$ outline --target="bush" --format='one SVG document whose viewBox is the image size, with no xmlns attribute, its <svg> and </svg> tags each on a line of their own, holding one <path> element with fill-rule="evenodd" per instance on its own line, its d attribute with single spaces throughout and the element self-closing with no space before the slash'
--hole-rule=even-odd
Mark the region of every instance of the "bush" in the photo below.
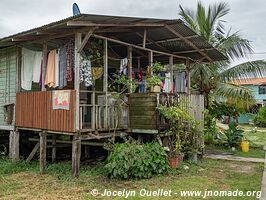
<svg viewBox="0 0 266 200">
<path fill-rule="evenodd" d="M 255 126 L 256 125 L 260 127 L 266 127 L 266 106 L 265 106 L 261 108 L 260 108 L 259 112 L 257 114 L 254 119 Z"/>
<path fill-rule="evenodd" d="M 167 155 L 164 149 L 157 143 L 150 143 L 141 145 L 131 141 L 132 142 L 127 141 L 127 142 L 120 144 L 119 143 L 115 144 L 110 155 L 109 155 L 107 159 L 107 163 L 104 168 L 108 176 L 112 178 L 124 179 L 137 178 L 149 178 L 156 174 L 161 174 L 167 171 L 168 165 Z"/>
</svg>

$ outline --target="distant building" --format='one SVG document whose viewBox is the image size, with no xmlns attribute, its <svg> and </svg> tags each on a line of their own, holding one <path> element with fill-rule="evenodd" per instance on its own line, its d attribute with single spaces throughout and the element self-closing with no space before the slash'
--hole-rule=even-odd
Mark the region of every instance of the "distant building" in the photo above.
<svg viewBox="0 0 266 200">
<path fill-rule="evenodd" d="M 254 96 L 256 101 L 256 105 L 251 108 L 249 113 L 244 114 L 240 114 L 239 119 L 239 123 L 250 123 L 252 120 L 254 116 L 262 106 L 266 105 L 266 77 L 262 77 L 264 78 L 255 78 L 245 79 L 234 81 L 234 84 L 240 85 L 248 88 L 253 91 L 252 92 Z"/>
</svg>

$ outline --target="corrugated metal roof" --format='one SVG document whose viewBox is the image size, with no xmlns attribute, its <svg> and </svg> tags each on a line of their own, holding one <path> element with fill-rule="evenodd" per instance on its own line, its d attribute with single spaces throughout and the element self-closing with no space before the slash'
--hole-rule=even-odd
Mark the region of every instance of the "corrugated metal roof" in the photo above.
<svg viewBox="0 0 266 200">
<path fill-rule="evenodd" d="M 262 85 L 266 84 L 266 77 L 262 77 L 264 78 L 256 78 L 240 79 L 231 81 L 231 83 L 238 85 Z"/>
<path fill-rule="evenodd" d="M 146 47 L 155 50 L 163 51 L 162 48 L 164 48 L 169 52 L 174 53 L 178 56 L 178 52 L 183 52 L 181 56 L 186 56 L 192 59 L 201 59 L 203 56 L 199 53 L 195 51 L 195 49 L 179 38 L 165 27 L 164 26 L 152 27 L 145 27 L 145 24 L 152 24 L 156 25 L 161 24 L 168 25 L 181 35 L 188 38 L 196 47 L 206 53 L 213 61 L 227 59 L 224 55 L 207 43 L 188 27 L 180 20 L 155 19 L 151 18 L 128 17 L 99 15 L 81 14 L 81 15 L 69 17 L 49 24 L 25 31 L 0 39 L 0 47 L 5 47 L 15 45 L 26 45 L 33 44 L 38 45 L 36 41 L 49 38 L 52 35 L 59 35 L 63 33 L 73 33 L 85 27 L 83 26 L 68 26 L 67 23 L 69 22 L 82 21 L 97 24 L 105 24 L 106 26 L 102 27 L 98 27 L 95 31 L 96 34 L 102 35 L 107 37 L 112 36 L 122 41 L 132 44 L 142 44 L 142 38 L 135 33 L 143 34 L 143 30 L 147 28 L 147 34 L 148 38 Z M 144 24 L 140 27 L 116 27 L 113 25 L 127 25 L 133 23 Z M 57 43 L 57 39 L 54 38 L 50 41 Z M 191 51 L 189 52 L 184 54 L 184 51 Z M 113 26 L 108 27 L 111 23 Z M 153 41 L 154 42 L 150 42 L 149 39 Z M 209 61 L 206 59 L 202 61 Z M 165 41 L 170 40 L 172 41 Z"/>
</svg>

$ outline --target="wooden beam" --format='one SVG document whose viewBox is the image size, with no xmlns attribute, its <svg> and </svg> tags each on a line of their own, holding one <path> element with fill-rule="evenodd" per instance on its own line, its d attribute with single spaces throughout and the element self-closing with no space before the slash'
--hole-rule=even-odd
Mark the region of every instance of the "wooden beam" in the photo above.
<svg viewBox="0 0 266 200">
<path fill-rule="evenodd" d="M 104 143 L 98 142 L 92 142 L 82 141 L 81 143 L 82 145 L 91 146 L 96 146 L 100 147 L 104 145 Z M 72 142 L 73 141 L 58 140 L 56 140 L 56 143 L 59 144 L 70 144 L 71 146 Z M 35 138 L 29 138 L 29 141 L 38 142 L 39 142 L 39 139 Z M 51 139 L 47 139 L 47 143 L 52 143 L 52 140 Z M 83 137 L 81 137 L 79 138 L 83 139 Z M 57 144 L 56 146 L 58 146 Z"/>
<path fill-rule="evenodd" d="M 81 140 L 79 136 L 73 136 L 72 147 L 72 177 L 74 178 L 78 178 L 80 173 L 80 165 L 81 149 Z"/>
<path fill-rule="evenodd" d="M 129 60 L 128 67 L 128 79 L 129 79 L 131 83 L 132 81 L 133 80 L 132 75 L 132 66 L 133 68 L 132 60 L 133 62 L 132 57 L 132 47 L 128 47 L 128 62 Z M 130 82 L 129 93 L 130 93 L 134 92 L 131 90 L 133 89 L 132 87 L 132 83 L 131 84 Z"/>
<path fill-rule="evenodd" d="M 108 126 L 108 42 L 105 38 L 104 41 L 104 58 L 103 56 L 104 60 L 103 59 L 104 63 L 104 70 L 103 79 L 104 77 L 103 84 L 104 84 L 103 87 L 103 91 L 105 94 L 105 104 L 104 121 L 104 128 L 107 128 Z"/>
<path fill-rule="evenodd" d="M 173 56 L 170 56 L 169 59 L 170 72 L 170 76 L 171 88 L 171 92 L 173 92 L 173 88 L 172 90 L 174 83 L 174 79 L 173 68 L 174 62 L 173 64 L 174 60 Z"/>
<path fill-rule="evenodd" d="M 55 163 L 56 161 L 56 134 L 52 134 L 52 163 Z"/>
<path fill-rule="evenodd" d="M 47 44 L 45 41 L 43 44 L 43 50 L 42 61 L 43 59 L 42 66 L 42 70 L 41 68 L 42 72 L 42 76 L 41 79 L 42 77 L 41 84 L 41 89 L 42 91 L 46 91 L 45 84 L 45 77 L 47 65 L 47 52 L 48 54 L 47 49 Z"/>
<path fill-rule="evenodd" d="M 171 42 L 180 41 L 183 39 L 179 38 L 171 38 L 173 39 L 159 40 L 157 40 L 154 42 L 159 44 L 160 43 Z M 195 35 L 191 36 L 187 36 L 183 38 L 190 39 L 197 38 L 200 36 L 198 35 Z M 151 44 L 153 43 L 149 42 L 147 43 L 146 41 L 146 45 Z M 141 45 L 143 44 L 139 44 L 137 45 Z"/>
<path fill-rule="evenodd" d="M 154 51 L 152 52 L 168 56 L 172 56 L 176 58 L 178 58 L 184 60 L 189 60 L 193 61 L 193 59 L 183 56 L 180 56 L 164 52 L 155 50 L 153 50 L 132 44 L 131 44 L 118 40 L 106 37 L 94 34 L 91 36 L 93 37 L 109 41 L 115 43 L 121 44 L 126 46 L 130 46 L 134 48 L 139 49 L 150 52 L 150 51 Z"/>
<path fill-rule="evenodd" d="M 136 33 L 143 38 L 143 45 L 144 49 L 146 46 L 147 32 L 147 31 L 145 28 L 143 36 L 139 33 Z"/>
<path fill-rule="evenodd" d="M 78 48 L 78 53 L 80 53 L 83 49 L 87 43 L 93 32 L 94 32 L 95 28 L 92 28 L 86 35 L 84 39 L 82 40 L 81 44 Z"/>
<path fill-rule="evenodd" d="M 164 25 L 165 24 L 155 23 L 142 23 L 126 24 L 120 24 L 122 23 L 117 24 L 113 23 L 114 24 L 107 24 L 109 23 L 104 24 L 98 23 L 94 23 L 86 21 L 69 21 L 68 23 L 67 21 L 67 26 L 85 26 L 102 27 L 133 27 L 163 27 Z"/>
<path fill-rule="evenodd" d="M 38 142 L 34 147 L 32 151 L 26 160 L 28 162 L 32 160 L 34 156 L 37 152 L 40 146 L 40 142 Z"/>
<path fill-rule="evenodd" d="M 172 33 L 183 40 L 186 43 L 193 48 L 204 57 L 211 62 L 212 62 L 212 59 L 206 54 L 200 51 L 200 49 L 194 44 L 189 40 L 183 36 L 174 29 L 168 25 L 165 25 L 166 28 Z"/>
<path fill-rule="evenodd" d="M 196 50 L 187 50 L 189 51 L 184 51 L 174 52 L 174 54 L 182 54 L 195 53 L 199 51 Z M 217 48 L 209 48 L 207 49 L 201 49 L 199 50 L 203 52 L 206 51 L 214 50 Z"/>
<path fill-rule="evenodd" d="M 46 169 L 46 154 L 47 138 L 47 133 L 45 132 L 41 132 L 39 133 L 40 139 L 40 155 L 39 159 L 40 169 L 40 173 L 43 174 L 45 173 Z"/>
<path fill-rule="evenodd" d="M 76 33 L 75 36 L 75 75 L 74 86 L 76 93 L 76 111 L 75 116 L 76 122 L 76 131 L 78 131 L 83 127 L 80 127 L 80 106 L 79 108 L 80 102 L 80 52 L 79 54 L 78 49 L 81 45 L 81 33 Z"/>
<path fill-rule="evenodd" d="M 144 41 L 144 37 L 146 42 L 146 40 L 150 42 L 152 43 L 150 44 L 153 44 L 158 47 L 164 51 L 168 53 L 170 53 L 168 49 L 157 43 L 153 40 L 149 38 L 146 36 L 146 38 L 140 33 L 137 32 L 136 34 L 143 38 Z"/>
<path fill-rule="evenodd" d="M 9 155 L 10 159 L 14 162 L 14 161 L 18 161 L 19 159 L 19 132 L 17 131 L 10 131 L 9 140 Z"/>
</svg>

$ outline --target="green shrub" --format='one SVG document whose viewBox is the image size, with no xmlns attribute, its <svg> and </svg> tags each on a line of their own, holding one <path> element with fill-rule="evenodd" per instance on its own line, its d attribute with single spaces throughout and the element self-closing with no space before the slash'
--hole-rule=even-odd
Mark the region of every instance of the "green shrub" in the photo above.
<svg viewBox="0 0 266 200">
<path fill-rule="evenodd" d="M 266 106 L 265 106 L 261 108 L 260 108 L 259 112 L 257 114 L 254 119 L 255 126 L 256 125 L 260 127 L 266 127 Z"/>
<path fill-rule="evenodd" d="M 138 144 L 135 141 L 131 142 L 127 141 L 121 144 L 120 143 L 116 143 L 113 148 L 111 153 L 107 159 L 107 163 L 104 168 L 108 176 L 112 178 L 124 179 L 137 178 L 141 179 L 142 178 L 149 178 L 156 174 L 161 174 L 167 171 L 168 167 L 167 155 L 164 149 L 158 143 Z"/>
</svg>

